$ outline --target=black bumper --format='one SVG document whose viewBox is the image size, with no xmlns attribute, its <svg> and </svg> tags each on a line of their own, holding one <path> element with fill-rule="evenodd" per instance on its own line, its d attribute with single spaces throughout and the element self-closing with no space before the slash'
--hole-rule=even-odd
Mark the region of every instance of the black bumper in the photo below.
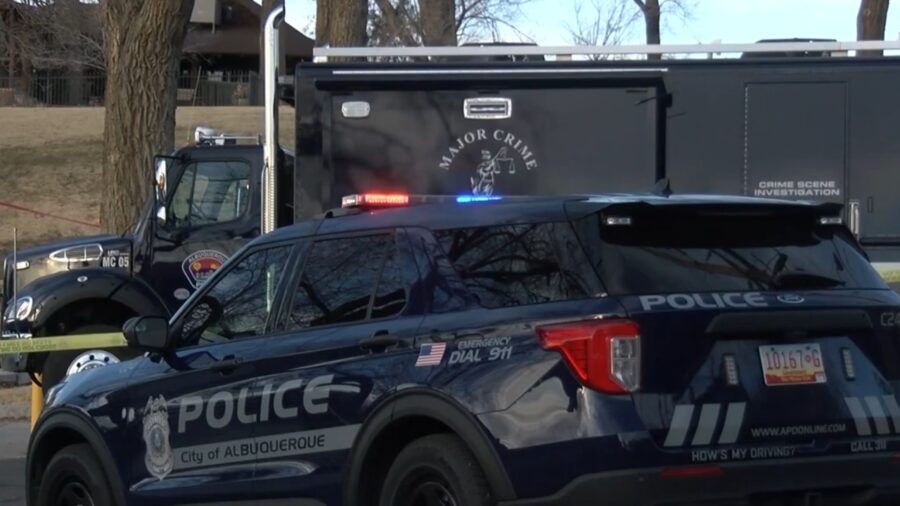
<svg viewBox="0 0 900 506">
<path fill-rule="evenodd" d="M 701 505 L 705 506 L 728 505 L 851 506 L 900 505 L 900 460 L 892 454 L 875 455 L 733 463 L 720 465 L 721 473 L 713 475 L 679 476 L 662 476 L 663 471 L 678 473 L 682 468 L 667 470 L 662 468 L 612 472 L 581 476 L 553 496 L 501 503 L 501 506 L 584 506 Z M 708 467 L 700 466 L 694 469 L 710 471 Z"/>
</svg>

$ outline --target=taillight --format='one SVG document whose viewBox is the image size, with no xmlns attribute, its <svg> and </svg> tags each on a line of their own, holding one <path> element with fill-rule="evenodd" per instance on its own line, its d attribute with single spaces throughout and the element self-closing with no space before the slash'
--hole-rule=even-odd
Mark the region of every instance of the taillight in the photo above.
<svg viewBox="0 0 900 506">
<path fill-rule="evenodd" d="M 538 327 L 536 331 L 541 346 L 545 349 L 559 351 L 581 383 L 589 387 L 605 393 L 616 394 L 623 394 L 636 391 L 640 386 L 640 341 L 639 330 L 636 324 L 630 320 L 616 319 L 614 320 L 593 320 L 549 325 Z"/>
</svg>

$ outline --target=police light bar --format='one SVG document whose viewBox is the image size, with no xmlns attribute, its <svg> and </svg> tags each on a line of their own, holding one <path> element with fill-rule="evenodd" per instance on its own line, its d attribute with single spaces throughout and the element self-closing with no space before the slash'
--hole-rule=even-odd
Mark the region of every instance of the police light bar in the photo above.
<svg viewBox="0 0 900 506">
<path fill-rule="evenodd" d="M 456 203 L 469 203 L 482 202 L 497 201 L 503 198 L 499 196 L 489 195 L 461 195 L 456 197 Z"/>
<path fill-rule="evenodd" d="M 371 207 L 385 207 L 404 206 L 409 204 L 409 195 L 397 193 L 366 193 L 362 194 L 355 194 L 342 197 L 342 208 L 362 207 L 364 206 Z"/>
</svg>

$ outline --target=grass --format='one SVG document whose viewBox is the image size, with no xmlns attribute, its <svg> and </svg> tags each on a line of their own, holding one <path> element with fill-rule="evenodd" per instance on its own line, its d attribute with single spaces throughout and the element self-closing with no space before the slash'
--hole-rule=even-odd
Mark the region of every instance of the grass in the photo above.
<svg viewBox="0 0 900 506">
<path fill-rule="evenodd" d="M 0 201 L 90 223 L 99 223 L 99 203 L 102 184 L 102 163 L 104 108 L 0 108 Z M 181 146 L 191 142 L 191 133 L 196 125 L 209 126 L 225 132 L 244 135 L 258 135 L 263 131 L 263 116 L 261 107 L 182 107 L 177 110 L 175 144 Z M 61 238 L 97 233 L 96 229 L 0 206 L 0 254 L 11 250 L 13 227 L 17 228 L 21 247 Z M 281 140 L 284 145 L 293 147 L 294 124 L 293 110 L 286 107 L 281 110 Z M 150 167 L 138 168 L 150 172 Z"/>
</svg>

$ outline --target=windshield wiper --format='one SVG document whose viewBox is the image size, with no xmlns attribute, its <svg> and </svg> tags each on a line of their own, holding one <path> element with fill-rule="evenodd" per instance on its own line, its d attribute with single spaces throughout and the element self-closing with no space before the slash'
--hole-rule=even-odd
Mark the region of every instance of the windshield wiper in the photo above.
<svg viewBox="0 0 900 506">
<path fill-rule="evenodd" d="M 807 288 L 811 289 L 820 288 L 826 288 L 844 285 L 845 281 L 824 275 L 799 271 L 782 272 L 773 277 L 772 284 L 777 288 L 792 288 L 796 289 Z"/>
</svg>

